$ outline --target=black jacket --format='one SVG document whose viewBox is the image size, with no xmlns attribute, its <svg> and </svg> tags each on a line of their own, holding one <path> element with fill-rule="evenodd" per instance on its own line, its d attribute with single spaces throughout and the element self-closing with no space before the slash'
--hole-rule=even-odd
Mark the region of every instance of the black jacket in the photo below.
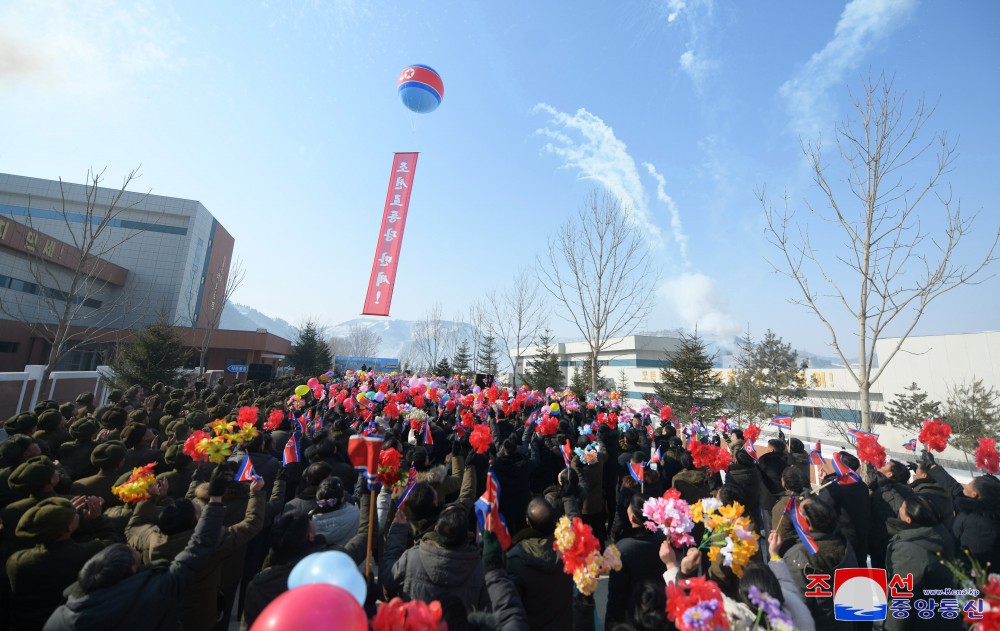
<svg viewBox="0 0 1000 631">
<path fill-rule="evenodd" d="M 184 590 L 210 559 L 212 549 L 218 544 L 221 536 L 224 508 L 218 505 L 210 505 L 205 508 L 197 526 L 185 549 L 169 563 L 162 562 L 144 566 L 134 575 L 111 587 L 84 594 L 77 584 L 66 591 L 70 596 L 66 604 L 56 609 L 44 627 L 45 631 L 84 630 L 105 631 L 130 631 L 137 628 L 174 630 L 179 628 L 179 599 Z"/>
<path fill-rule="evenodd" d="M 955 541 L 951 534 L 941 525 L 930 527 L 909 527 L 896 534 L 888 545 L 886 570 L 889 577 L 896 575 L 904 576 L 912 575 L 914 598 L 924 594 L 924 590 L 940 590 L 956 587 L 955 579 L 950 570 L 943 562 L 955 560 Z M 949 620 L 938 615 L 925 621 L 913 612 L 907 619 L 896 619 L 891 615 L 887 616 L 884 628 L 889 631 L 925 629 L 939 631 L 959 630 L 964 627 L 959 619 Z"/>
<path fill-rule="evenodd" d="M 826 498 L 830 499 L 838 512 L 838 525 L 841 532 L 846 536 L 858 560 L 865 560 L 868 554 L 868 541 L 871 528 L 871 511 L 868 486 L 860 482 L 844 485 L 835 483 L 825 488 L 822 492 Z M 823 482 L 828 482 L 833 479 L 832 475 L 826 477 Z"/>
<path fill-rule="evenodd" d="M 532 529 L 525 529 L 518 534 L 512 547 L 507 554 L 508 572 L 511 576 L 526 611 L 527 619 L 531 629 L 549 629 L 553 631 L 571 631 L 573 624 L 573 577 L 564 572 L 562 562 L 553 548 L 554 536 L 545 537 Z"/>
<path fill-rule="evenodd" d="M 526 517 L 526 508 L 532 496 L 531 490 L 530 473 L 538 463 L 538 452 L 537 443 L 533 441 L 531 449 L 534 457 L 526 460 L 520 453 L 515 453 L 513 457 L 497 457 L 493 463 L 493 470 L 501 489 L 499 501 L 499 511 L 504 516 L 508 528 L 512 531 L 516 531 L 524 526 Z"/>
<path fill-rule="evenodd" d="M 658 556 L 660 546 L 664 538 L 660 532 L 651 532 L 642 526 L 630 528 L 616 544 L 621 556 L 622 570 L 610 573 L 608 585 L 608 596 L 605 629 L 612 629 L 616 623 L 625 622 L 633 590 L 643 581 L 649 580 L 664 589 L 663 565 Z"/>
<path fill-rule="evenodd" d="M 955 513 L 954 506 L 951 494 L 942 486 L 930 477 L 917 479 L 910 483 L 910 487 L 913 492 L 926 498 L 935 506 L 940 514 L 946 527 L 950 530 L 954 521 Z"/>
<path fill-rule="evenodd" d="M 962 549 L 967 549 L 976 560 L 984 566 L 988 563 L 994 568 L 1000 567 L 1000 506 L 965 496 L 961 485 L 950 476 L 941 466 L 934 465 L 928 474 L 951 494 L 956 513 L 952 526 L 952 531 Z"/>
<path fill-rule="evenodd" d="M 774 499 L 784 491 L 781 482 L 781 476 L 784 470 L 788 465 L 788 457 L 786 453 L 769 452 L 760 455 L 758 463 L 763 477 L 763 483 Z M 766 510 L 770 510 L 773 506 L 773 502 L 770 506 L 762 506 Z"/>
</svg>

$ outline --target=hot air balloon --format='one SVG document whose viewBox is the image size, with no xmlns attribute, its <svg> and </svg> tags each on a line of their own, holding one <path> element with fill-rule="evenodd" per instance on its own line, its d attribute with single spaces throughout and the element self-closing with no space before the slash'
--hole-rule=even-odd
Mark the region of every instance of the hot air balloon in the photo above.
<svg viewBox="0 0 1000 631">
<path fill-rule="evenodd" d="M 404 105 L 411 111 L 422 114 L 434 111 L 441 103 L 443 96 L 443 82 L 439 74 L 427 65 L 415 64 L 404 69 L 401 73 L 397 83 L 399 96 Z"/>
</svg>

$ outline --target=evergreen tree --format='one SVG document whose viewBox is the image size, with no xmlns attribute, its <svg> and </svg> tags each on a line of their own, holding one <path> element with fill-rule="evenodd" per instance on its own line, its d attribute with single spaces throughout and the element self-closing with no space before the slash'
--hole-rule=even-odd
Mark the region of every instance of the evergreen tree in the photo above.
<svg viewBox="0 0 1000 631">
<path fill-rule="evenodd" d="M 748 329 L 744 337 L 740 339 L 734 367 L 723 389 L 724 404 L 729 415 L 742 427 L 754 420 L 762 417 L 766 414 L 766 410 L 761 389 L 758 383 L 758 373 L 754 360 L 754 354 L 756 347 Z"/>
<path fill-rule="evenodd" d="M 800 399 L 806 396 L 805 379 L 803 368 L 800 364 L 797 351 L 768 329 L 763 340 L 756 345 L 753 354 L 753 365 L 763 402 L 774 402 L 774 412 L 781 415 L 780 402 Z"/>
<path fill-rule="evenodd" d="M 709 355 L 704 342 L 696 333 L 691 336 L 681 333 L 679 348 L 666 353 L 666 363 L 661 365 L 660 378 L 654 385 L 654 393 L 663 403 L 672 407 L 679 419 L 686 420 L 689 411 L 697 406 L 700 410 L 699 417 L 706 423 L 713 422 L 719 417 L 722 409 L 721 380 L 713 369 L 715 355 Z"/>
<path fill-rule="evenodd" d="M 941 402 L 929 400 L 929 395 L 920 389 L 914 381 L 910 386 L 904 388 L 905 392 L 897 394 L 894 400 L 886 404 L 886 416 L 894 425 L 911 430 L 915 433 L 919 432 L 925 420 L 941 418 Z"/>
<path fill-rule="evenodd" d="M 591 390 L 592 384 L 597 383 L 597 390 L 604 390 L 614 388 L 614 382 L 600 376 L 600 366 L 595 370 L 591 359 L 588 355 L 583 361 L 581 366 L 577 367 L 570 385 L 572 391 L 576 394 L 579 399 L 583 400 L 587 392 Z"/>
<path fill-rule="evenodd" d="M 993 388 L 985 386 L 981 380 L 976 379 L 969 383 L 950 388 L 944 407 L 944 420 L 953 428 L 948 444 L 970 455 L 978 445 L 978 439 L 982 437 L 994 437 L 1000 434 L 1000 393 Z"/>
<path fill-rule="evenodd" d="M 480 344 L 477 363 L 479 367 L 479 371 L 486 374 L 497 375 L 499 371 L 499 365 L 500 353 L 496 338 L 490 330 L 483 337 Z"/>
<path fill-rule="evenodd" d="M 185 347 L 182 337 L 175 327 L 167 322 L 165 313 L 161 313 L 158 321 L 139 330 L 123 348 L 113 367 L 115 385 L 123 389 L 136 384 L 146 388 L 157 382 L 165 384 L 176 385 L 179 381 L 178 371 L 190 357 L 190 349 Z"/>
<path fill-rule="evenodd" d="M 627 372 L 623 367 L 619 372 L 618 381 L 616 385 L 617 390 L 622 394 L 623 399 L 628 391 L 630 383 Z"/>
<path fill-rule="evenodd" d="M 447 357 L 443 357 L 437 364 L 433 369 L 434 374 L 447 377 L 451 377 L 453 374 L 451 365 Z"/>
<path fill-rule="evenodd" d="M 464 339 L 458 347 L 452 362 L 452 368 L 456 374 L 460 374 L 464 377 L 468 376 L 472 370 L 471 362 L 472 358 L 469 347 L 468 340 Z"/>
<path fill-rule="evenodd" d="M 307 320 L 299 331 L 297 337 L 292 346 L 292 352 L 289 358 L 290 363 L 298 370 L 305 375 L 317 375 L 326 371 L 331 367 L 333 360 L 329 346 L 323 336 L 321 329 L 313 320 Z"/>
<path fill-rule="evenodd" d="M 557 390 L 562 388 L 566 385 L 565 378 L 559 364 L 559 360 L 552 343 L 552 335 L 550 330 L 546 329 L 539 339 L 540 349 L 534 359 L 528 362 L 528 369 L 522 377 L 524 383 L 531 389 L 542 391 L 550 387 Z"/>
</svg>

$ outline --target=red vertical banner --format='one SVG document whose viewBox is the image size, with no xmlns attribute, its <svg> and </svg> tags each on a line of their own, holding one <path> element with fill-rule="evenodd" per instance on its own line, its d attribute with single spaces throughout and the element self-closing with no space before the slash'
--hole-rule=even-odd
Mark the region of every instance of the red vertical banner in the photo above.
<svg viewBox="0 0 1000 631">
<path fill-rule="evenodd" d="M 414 153 L 395 153 L 377 245 L 363 311 L 364 315 L 388 316 L 393 292 L 413 180 L 418 154 Z"/>
</svg>

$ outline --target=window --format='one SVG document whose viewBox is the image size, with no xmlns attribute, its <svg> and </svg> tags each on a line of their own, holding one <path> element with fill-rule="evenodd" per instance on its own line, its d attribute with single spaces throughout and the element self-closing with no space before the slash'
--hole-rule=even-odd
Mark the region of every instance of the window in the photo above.
<svg viewBox="0 0 1000 631">
<path fill-rule="evenodd" d="M 793 416 L 800 416 L 816 418 L 821 418 L 821 410 L 819 407 L 801 406 L 794 406 L 793 411 Z"/>
<path fill-rule="evenodd" d="M 67 293 L 55 288 L 46 287 L 27 281 L 2 275 L 0 275 L 0 288 L 7 288 L 17 291 L 34 295 L 40 295 L 58 301 L 65 301 L 67 298 Z M 73 300 L 74 304 L 79 304 L 82 302 L 85 307 L 96 309 L 102 306 L 102 301 L 91 298 L 85 298 L 81 296 L 76 296 Z"/>
<path fill-rule="evenodd" d="M 13 342 L 0 341 L 0 353 L 16 353 L 19 347 L 19 343 Z"/>
</svg>

